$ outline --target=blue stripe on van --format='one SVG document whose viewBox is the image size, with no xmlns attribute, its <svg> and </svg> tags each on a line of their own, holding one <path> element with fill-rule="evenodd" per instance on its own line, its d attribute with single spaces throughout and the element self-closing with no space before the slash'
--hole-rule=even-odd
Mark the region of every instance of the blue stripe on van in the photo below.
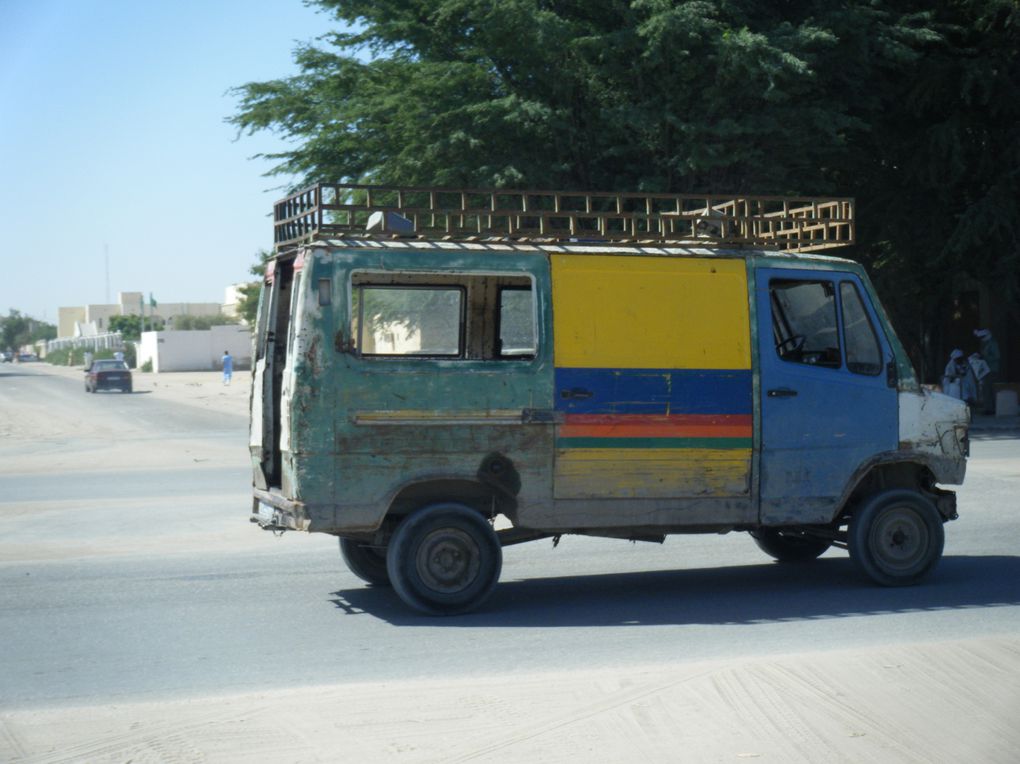
<svg viewBox="0 0 1020 764">
<path fill-rule="evenodd" d="M 752 414 L 752 371 L 746 370 L 556 368 L 555 373 L 555 409 L 562 412 L 593 414 L 692 414 L 747 415 Z"/>
</svg>

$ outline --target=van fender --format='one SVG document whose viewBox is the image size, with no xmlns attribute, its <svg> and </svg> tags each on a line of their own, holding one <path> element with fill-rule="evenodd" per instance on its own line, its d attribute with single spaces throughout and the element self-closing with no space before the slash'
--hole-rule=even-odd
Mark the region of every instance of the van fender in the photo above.
<svg viewBox="0 0 1020 764">
<path fill-rule="evenodd" d="M 943 482 L 940 476 L 952 471 L 953 465 L 943 464 L 950 459 L 928 453 L 912 451 L 894 451 L 877 454 L 862 463 L 854 472 L 836 506 L 836 510 L 831 519 L 833 524 L 842 524 L 861 502 L 878 492 L 896 488 L 912 490 L 925 494 L 935 503 L 941 515 L 947 520 L 956 518 L 956 493 L 938 488 L 935 483 Z"/>
</svg>

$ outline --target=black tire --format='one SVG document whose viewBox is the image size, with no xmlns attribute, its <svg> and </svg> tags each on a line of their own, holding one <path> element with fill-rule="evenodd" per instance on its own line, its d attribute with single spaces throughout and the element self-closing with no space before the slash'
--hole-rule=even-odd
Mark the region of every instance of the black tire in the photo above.
<svg viewBox="0 0 1020 764">
<path fill-rule="evenodd" d="M 427 507 L 411 515 L 398 526 L 389 544 L 387 555 L 387 567 L 391 583 L 402 600 L 412 608 L 431 615 L 454 615 L 475 609 L 487 599 L 496 585 L 501 571 L 502 549 L 494 529 L 478 512 L 459 504 L 439 504 Z"/>
<path fill-rule="evenodd" d="M 387 569 L 386 550 L 378 547 L 368 545 L 364 542 L 341 537 L 339 543 L 341 556 L 350 571 L 367 583 L 377 586 L 390 586 L 390 581 Z"/>
<path fill-rule="evenodd" d="M 761 528 L 750 532 L 750 534 L 759 548 L 779 562 L 801 562 L 814 560 L 830 548 L 832 542 L 828 540 L 801 536 L 773 528 Z"/>
<path fill-rule="evenodd" d="M 850 556 L 861 572 L 876 583 L 887 586 L 906 586 L 919 582 L 933 571 L 941 558 L 944 545 L 943 519 L 932 502 L 920 493 L 909 490 L 891 490 L 877 495 L 855 512 L 849 522 L 848 543 Z"/>
</svg>

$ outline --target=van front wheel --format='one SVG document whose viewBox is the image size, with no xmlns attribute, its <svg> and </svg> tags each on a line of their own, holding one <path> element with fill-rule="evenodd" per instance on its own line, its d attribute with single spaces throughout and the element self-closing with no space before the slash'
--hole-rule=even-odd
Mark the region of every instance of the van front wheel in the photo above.
<svg viewBox="0 0 1020 764">
<path fill-rule="evenodd" d="M 378 586 L 386 586 L 390 585 L 386 561 L 386 550 L 382 548 L 371 546 L 363 542 L 341 537 L 339 543 L 341 556 L 350 571 L 367 583 Z"/>
<path fill-rule="evenodd" d="M 902 586 L 917 583 L 933 571 L 942 556 L 944 544 L 944 532 L 942 519 L 932 502 L 920 493 L 908 490 L 891 490 L 875 496 L 852 516 L 849 523 L 848 544 L 851 559 L 863 573 L 877 583 L 887 586 Z"/>
<path fill-rule="evenodd" d="M 781 531 L 773 528 L 761 528 L 749 532 L 760 549 L 779 562 L 801 562 L 815 559 L 825 552 L 831 545 L 831 541 L 825 539 L 813 538 Z"/>
<path fill-rule="evenodd" d="M 498 580 L 502 562 L 501 544 L 493 528 L 478 512 L 459 504 L 440 504 L 427 507 L 411 515 L 398 526 L 389 544 L 387 555 L 387 568 L 390 580 L 399 596 L 411 607 L 430 615 L 452 615 L 466 612 L 476 608 L 490 595 Z"/>
</svg>

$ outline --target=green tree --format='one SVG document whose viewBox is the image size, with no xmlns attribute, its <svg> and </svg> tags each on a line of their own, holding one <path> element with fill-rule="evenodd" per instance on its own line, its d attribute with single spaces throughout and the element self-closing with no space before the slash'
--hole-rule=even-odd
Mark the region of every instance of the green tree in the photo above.
<svg viewBox="0 0 1020 764">
<path fill-rule="evenodd" d="M 250 269 L 251 275 L 260 277 L 257 281 L 249 282 L 240 287 L 241 298 L 238 303 L 237 310 L 238 316 L 249 326 L 254 326 L 256 321 L 259 299 L 265 273 L 266 263 L 273 253 L 261 249 L 257 254 L 259 259 Z"/>
<path fill-rule="evenodd" d="M 136 315 L 115 315 L 110 317 L 108 326 L 111 332 L 120 332 L 124 340 L 131 341 L 139 341 L 142 328 L 142 320 L 140 316 Z"/>
<path fill-rule="evenodd" d="M 1020 289 L 1020 71 L 1020 5 L 1014 0 L 878 0 L 825 3 L 814 0 L 631 0 L 503 0 L 314 0 L 348 31 L 332 32 L 297 50 L 298 76 L 237 87 L 240 108 L 230 120 L 240 131 L 274 130 L 290 141 L 288 150 L 269 156 L 276 161 L 271 173 L 318 181 L 494 187 L 856 195 L 860 203 L 857 256 L 870 266 L 910 345 L 931 370 L 942 353 L 937 328 L 955 282 L 974 276 L 1004 304 L 1015 307 Z"/>
<path fill-rule="evenodd" d="M 880 108 L 870 110 L 870 131 L 860 136 L 853 155 L 860 157 L 852 174 L 847 174 L 847 188 L 861 200 L 858 256 L 869 265 L 903 336 L 928 380 L 937 377 L 952 346 L 942 332 L 955 295 L 963 284 L 983 283 L 994 304 L 1003 308 L 996 330 L 1018 322 L 1020 298 L 1020 25 L 1020 5 L 1013 0 L 958 1 L 933 3 L 925 17 L 930 33 L 920 48 L 911 52 L 881 83 L 885 95 Z"/>
<path fill-rule="evenodd" d="M 809 185 L 819 191 L 832 185 L 826 169 L 847 150 L 847 134 L 867 127 L 847 109 L 851 93 L 835 92 L 837 85 L 867 93 L 867 65 L 845 65 L 848 47 L 883 62 L 890 51 L 869 41 L 910 35 L 896 15 L 830 14 L 829 25 L 816 17 L 826 9 L 810 4 L 731 3 L 597 0 L 585 3 L 512 0 L 497 4 L 481 0 L 317 0 L 319 4 L 362 31 L 326 35 L 323 46 L 298 49 L 299 76 L 239 87 L 240 111 L 231 121 L 242 130 L 274 129 L 295 140 L 293 149 L 271 157 L 280 161 L 273 171 L 317 181 L 324 178 L 386 183 L 563 188 L 781 192 Z M 836 25 L 853 39 L 843 40 L 831 28 Z"/>
<path fill-rule="evenodd" d="M 57 330 L 56 326 L 23 314 L 18 310 L 10 309 L 7 317 L 0 317 L 0 349 L 15 351 L 22 346 L 32 344 L 38 341 L 52 339 L 56 337 Z"/>
<path fill-rule="evenodd" d="M 117 315 L 109 318 L 109 330 L 113 332 L 121 332 L 123 339 L 127 341 L 139 341 L 142 331 L 160 331 L 164 329 L 165 321 L 161 317 L 149 315 L 144 316 L 136 315 Z"/>
<path fill-rule="evenodd" d="M 229 316 L 222 314 L 212 316 L 180 315 L 172 317 L 169 322 L 174 330 L 207 330 L 213 326 L 230 325 L 239 323 L 239 319 L 233 316 Z"/>
</svg>

